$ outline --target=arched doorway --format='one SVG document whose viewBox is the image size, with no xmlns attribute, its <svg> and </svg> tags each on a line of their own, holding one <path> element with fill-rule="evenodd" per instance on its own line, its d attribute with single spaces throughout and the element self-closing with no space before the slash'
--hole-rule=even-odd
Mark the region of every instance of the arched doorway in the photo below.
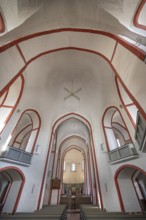
<svg viewBox="0 0 146 220">
<path fill-rule="evenodd" d="M 145 211 L 146 209 L 146 172 L 140 168 L 133 165 L 124 165 L 118 169 L 115 175 L 115 182 L 119 199 L 121 210 L 125 212 L 138 212 Z"/>
<path fill-rule="evenodd" d="M 42 195 L 42 191 L 44 184 L 45 180 L 45 188 L 44 195 L 43 204 L 58 204 L 60 196 L 61 189 L 56 192 L 53 195 L 50 183 L 51 183 L 51 179 L 57 178 L 61 179 L 62 167 L 62 155 L 64 150 L 71 146 L 75 145 L 80 146 L 78 142 L 78 136 L 84 140 L 84 147 L 87 151 L 87 158 L 89 167 L 88 170 L 90 170 L 89 175 L 89 180 L 87 190 L 91 196 L 92 202 L 95 204 L 99 205 L 99 207 L 103 208 L 100 186 L 98 171 L 96 158 L 95 154 L 95 150 L 91 124 L 89 123 L 87 119 L 80 115 L 75 113 L 69 113 L 59 118 L 54 124 L 52 129 L 50 141 L 48 151 L 45 168 L 44 173 L 44 177 L 42 182 L 42 186 L 39 200 L 38 209 L 40 205 L 40 200 Z M 74 137 L 69 140 L 71 142 L 64 145 L 64 141 L 68 139 L 68 137 Z M 60 151 L 60 148 L 64 149 Z"/>
<path fill-rule="evenodd" d="M 0 209 L 1 213 L 15 213 L 16 210 L 19 203 L 19 199 L 20 199 L 23 188 L 25 182 L 25 178 L 24 175 L 21 170 L 15 167 L 6 167 L 1 169 L 0 170 Z"/>
<path fill-rule="evenodd" d="M 85 192 L 85 171 L 85 159 L 83 155 L 83 152 L 74 146 L 66 152 L 63 160 L 63 175 L 62 181 L 63 185 L 63 189 L 62 193 L 63 193 L 66 195 L 80 195 L 84 193 L 82 192 Z"/>
</svg>

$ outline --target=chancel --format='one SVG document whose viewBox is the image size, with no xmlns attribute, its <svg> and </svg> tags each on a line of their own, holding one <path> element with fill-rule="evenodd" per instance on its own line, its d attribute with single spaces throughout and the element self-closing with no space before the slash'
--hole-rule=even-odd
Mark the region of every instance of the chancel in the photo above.
<svg viewBox="0 0 146 220">
<path fill-rule="evenodd" d="M 0 219 L 32 219 L 91 220 L 105 220 L 131 218 L 137 220 L 146 218 L 146 100 L 146 0 L 10 0 L 0 0 Z"/>
</svg>

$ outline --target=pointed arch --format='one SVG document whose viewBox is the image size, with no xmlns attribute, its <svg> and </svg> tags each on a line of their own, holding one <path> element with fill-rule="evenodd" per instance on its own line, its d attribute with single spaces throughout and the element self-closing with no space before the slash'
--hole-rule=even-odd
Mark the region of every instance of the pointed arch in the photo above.
<svg viewBox="0 0 146 220">
<path fill-rule="evenodd" d="M 94 142 L 93 137 L 92 127 L 89 121 L 83 116 L 79 114 L 72 112 L 62 116 L 55 121 L 52 128 L 50 139 L 50 141 L 47 154 L 45 165 L 42 181 L 41 185 L 40 194 L 38 202 L 38 209 L 40 208 L 42 197 L 42 193 L 43 191 L 45 178 L 48 164 L 49 161 L 48 161 L 51 149 L 52 142 L 53 140 L 53 136 L 55 132 L 55 131 L 61 123 L 65 121 L 65 120 L 69 120 L 71 118 L 76 118 L 83 123 L 88 127 L 90 133 L 91 143 L 91 148 L 93 156 L 93 160 L 94 160 L 93 164 L 95 167 L 94 174 L 94 178 L 97 178 L 97 183 L 95 182 L 95 188 L 97 189 L 98 186 L 99 199 L 99 202 L 102 209 L 103 209 L 103 206 L 102 197 L 100 183 L 98 170 L 96 157 L 95 150 Z M 96 188 L 96 184 L 98 183 L 98 185 Z M 96 172 L 96 177 L 95 175 Z"/>
<path fill-rule="evenodd" d="M 4 206 L 5 210 L 8 210 L 11 203 L 12 212 L 14 214 L 16 212 L 21 196 L 24 186 L 25 182 L 25 176 L 21 170 L 17 167 L 12 166 L 8 166 L 6 167 L 0 168 L 0 172 L 7 172 L 9 175 L 11 179 L 13 186 L 13 188 L 9 190 L 10 191 L 8 192 L 12 194 L 10 196 L 12 199 L 14 201 L 9 201 L 9 194 L 8 195 L 6 200 L 7 204 L 6 203 L 7 207 L 5 208 Z M 14 183 L 16 182 L 14 181 L 19 181 L 20 183 L 18 185 Z M 14 203 L 13 205 L 12 202 Z"/>
<path fill-rule="evenodd" d="M 39 114 L 36 110 L 32 109 L 26 109 L 21 115 L 12 133 L 12 136 L 10 142 L 9 141 L 9 146 L 22 149 L 22 150 L 27 151 L 31 153 L 33 153 L 40 129 L 41 123 L 41 119 Z"/>
<path fill-rule="evenodd" d="M 130 140 L 132 143 L 132 139 L 129 132 L 125 122 L 120 111 L 119 110 L 116 106 L 109 106 L 104 112 L 102 119 L 102 125 L 105 138 L 107 149 L 109 152 L 111 149 L 111 145 L 112 143 L 115 147 L 113 148 L 117 148 L 118 146 L 116 141 L 116 137 L 114 131 L 115 127 L 113 126 L 115 123 L 119 123 L 117 124 L 120 125 L 120 126 L 122 134 L 128 142 Z M 117 112 L 118 116 L 118 122 L 117 119 L 113 120 L 114 117 Z M 125 130 L 126 132 L 125 134 Z"/>
<path fill-rule="evenodd" d="M 125 203 L 123 194 L 121 192 L 124 187 L 125 189 L 128 188 L 128 191 L 126 191 L 126 195 L 128 196 L 129 194 L 130 188 L 129 190 L 128 185 L 125 185 L 126 181 L 125 183 L 126 179 L 128 179 L 129 179 L 129 183 L 130 181 L 133 188 L 133 192 L 135 192 L 135 199 L 137 196 L 137 200 L 139 204 L 139 209 L 141 209 L 141 205 L 140 204 L 139 199 L 135 190 L 135 189 L 132 178 L 136 171 L 138 171 L 144 174 L 145 175 L 146 175 L 146 171 L 139 167 L 134 165 L 128 164 L 124 164 L 126 165 L 123 165 L 116 170 L 114 177 L 115 184 L 117 191 L 118 196 L 121 209 L 122 212 L 131 212 L 131 209 L 130 211 L 126 209 L 126 205 Z M 118 180 L 121 173 L 121 178 L 124 178 L 124 182 L 123 186 L 122 188 L 122 184 L 119 185 L 119 181 Z M 126 172 L 127 170 L 127 174 L 125 174 Z M 127 201 L 127 197 L 125 196 Z M 127 178 L 125 179 L 125 176 Z"/>
<path fill-rule="evenodd" d="M 20 76 L 13 80 L 0 92 L 0 135 L 14 112 L 19 102 L 22 95 L 24 84 L 24 79 L 23 75 L 20 75 Z"/>
</svg>

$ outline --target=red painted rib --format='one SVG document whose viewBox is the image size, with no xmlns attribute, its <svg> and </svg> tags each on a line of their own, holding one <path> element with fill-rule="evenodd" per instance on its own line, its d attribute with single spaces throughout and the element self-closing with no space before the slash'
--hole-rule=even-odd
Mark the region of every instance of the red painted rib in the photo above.
<svg viewBox="0 0 146 220">
<path fill-rule="evenodd" d="M 3 17 L 1 13 L 0 14 L 0 33 L 3 33 L 5 30 L 5 26 Z"/>
<path fill-rule="evenodd" d="M 139 20 L 139 17 L 141 12 L 143 8 L 146 3 L 146 0 L 142 0 L 136 12 L 134 17 L 133 22 L 135 26 L 141 29 L 146 30 L 146 25 L 144 25 L 140 24 L 138 20 Z"/>
<path fill-rule="evenodd" d="M 103 31 L 89 29 L 73 28 L 59 28 L 61 29 L 56 29 L 40 32 L 35 33 L 30 35 L 19 38 L 0 47 L 0 52 L 4 51 L 13 46 L 21 42 L 37 37 L 45 35 L 54 34 L 52 33 L 67 32 L 76 32 L 83 33 L 98 34 L 106 36 L 111 38 L 115 40 L 129 50 L 136 55 L 139 59 L 144 60 L 145 56 L 145 52 L 142 50 L 138 48 L 134 45 L 133 45 L 116 35 Z"/>
</svg>

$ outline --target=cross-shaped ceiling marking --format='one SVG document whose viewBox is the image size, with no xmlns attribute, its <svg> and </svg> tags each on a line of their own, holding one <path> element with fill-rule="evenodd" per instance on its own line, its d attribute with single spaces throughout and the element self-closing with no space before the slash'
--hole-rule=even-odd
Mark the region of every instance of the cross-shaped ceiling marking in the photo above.
<svg viewBox="0 0 146 220">
<path fill-rule="evenodd" d="M 76 94 L 82 90 L 82 88 L 76 89 L 78 90 L 72 91 L 74 90 L 73 87 L 73 80 L 72 83 L 72 87 L 71 91 L 65 87 L 64 86 L 64 90 L 68 92 L 70 94 L 64 98 L 64 100 L 69 99 L 67 98 L 73 97 L 77 99 L 77 100 L 81 100 L 80 99 Z"/>
</svg>

